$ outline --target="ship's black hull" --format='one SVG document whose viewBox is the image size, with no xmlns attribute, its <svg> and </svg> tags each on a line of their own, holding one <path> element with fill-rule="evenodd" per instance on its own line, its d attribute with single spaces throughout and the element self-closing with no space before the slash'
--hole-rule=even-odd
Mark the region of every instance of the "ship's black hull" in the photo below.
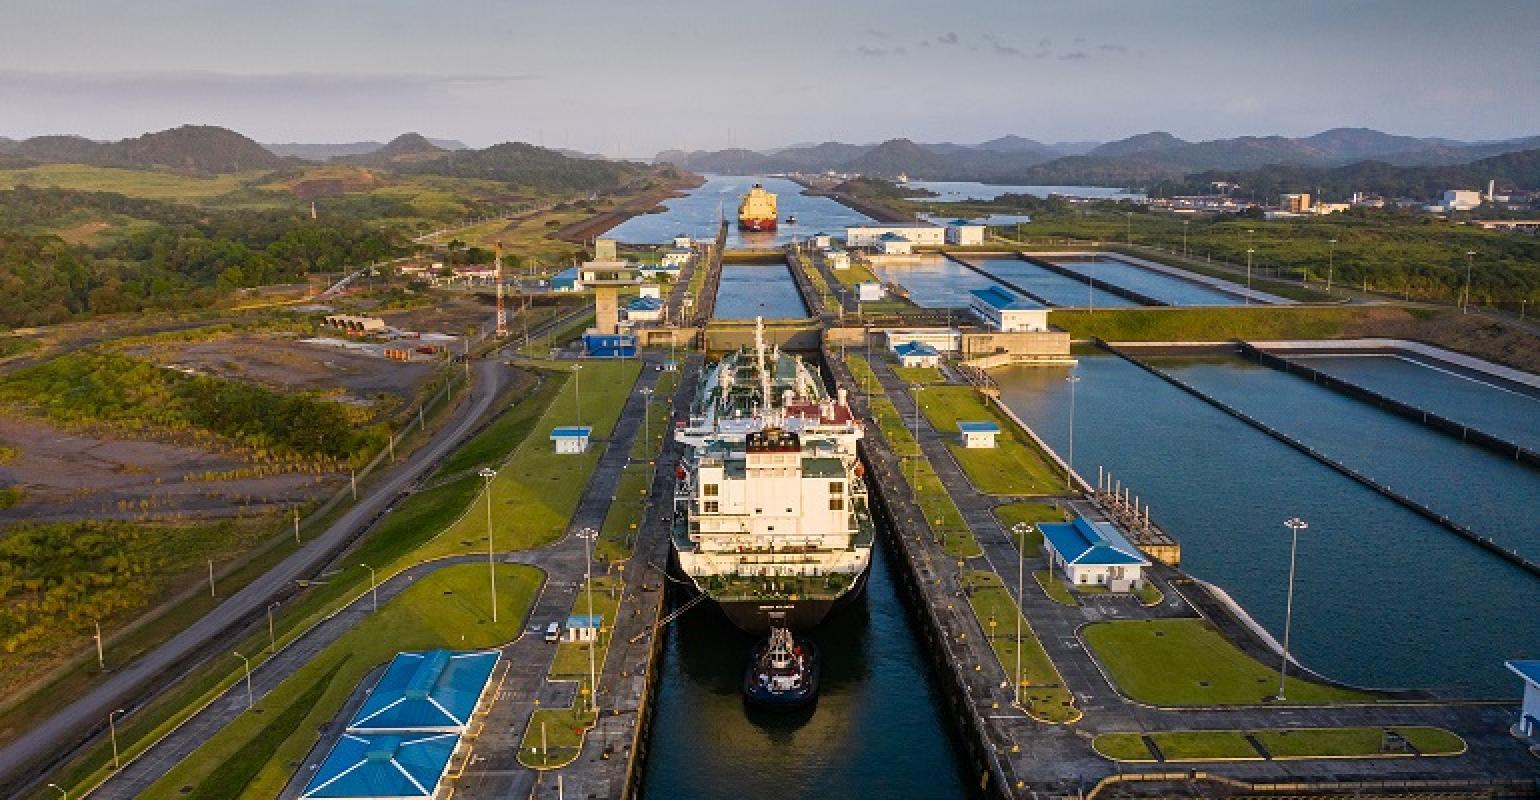
<svg viewBox="0 0 1540 800">
<path fill-rule="evenodd" d="M 864 592 L 870 565 L 869 560 L 867 567 L 844 593 L 835 598 L 823 599 L 774 600 L 759 601 L 720 600 L 707 594 L 706 604 L 712 605 L 740 630 L 755 635 L 766 635 L 772 627 L 784 627 L 796 632 L 809 630 L 820 624 L 828 615 L 857 601 Z M 683 589 L 693 596 L 703 593 L 689 576 L 685 575 L 679 564 L 677 553 L 671 550 L 670 569 Z"/>
</svg>

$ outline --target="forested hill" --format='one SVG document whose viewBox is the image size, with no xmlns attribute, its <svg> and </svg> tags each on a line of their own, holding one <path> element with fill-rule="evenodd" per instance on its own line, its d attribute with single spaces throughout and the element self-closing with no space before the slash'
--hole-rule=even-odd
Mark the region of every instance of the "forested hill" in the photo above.
<svg viewBox="0 0 1540 800">
<path fill-rule="evenodd" d="M 406 244 L 402 236 L 349 217 L 334 214 L 319 222 L 298 211 L 231 211 L 200 209 L 168 202 L 130 198 L 111 193 L 22 188 L 0 192 L 0 311 L 0 326 L 25 326 L 57 323 L 82 314 L 122 312 L 154 308 L 191 308 L 205 305 L 231 289 L 304 280 L 308 272 L 335 270 L 383 259 L 404 251 Z M 58 236 L 39 231 L 79 217 L 106 215 L 133 219 L 137 224 L 132 232 L 92 247 L 70 244 Z"/>
<path fill-rule="evenodd" d="M 445 175 L 454 177 L 484 179 L 518 184 L 525 187 L 550 191 L 602 191 L 617 188 L 649 173 L 653 168 L 632 162 L 572 158 L 552 150 L 524 143 L 509 142 L 478 150 L 447 152 L 437 158 L 401 164 L 396 167 L 406 173 Z"/>
<path fill-rule="evenodd" d="M 1239 184 L 1238 198 L 1269 202 L 1280 193 L 1306 191 L 1332 198 L 1345 198 L 1355 191 L 1365 191 L 1395 197 L 1408 197 L 1431 201 L 1448 188 L 1484 188 L 1489 180 L 1495 180 L 1499 186 L 1535 187 L 1540 184 L 1540 148 L 1490 157 L 1466 164 L 1441 166 L 1401 167 L 1377 161 L 1366 161 L 1329 169 L 1276 165 L 1248 171 L 1213 171 L 1191 174 L 1181 180 L 1158 183 L 1151 187 L 1152 192 L 1161 195 L 1209 193 L 1214 182 L 1223 181 Z"/>
<path fill-rule="evenodd" d="M 76 136 L 45 136 L 0 144 L 0 153 L 17 158 L 46 163 L 70 163 L 131 168 L 160 167 L 199 173 L 224 173 L 276 168 L 285 164 L 284 160 L 243 135 L 221 127 L 189 125 L 114 142 L 98 142 Z"/>
</svg>

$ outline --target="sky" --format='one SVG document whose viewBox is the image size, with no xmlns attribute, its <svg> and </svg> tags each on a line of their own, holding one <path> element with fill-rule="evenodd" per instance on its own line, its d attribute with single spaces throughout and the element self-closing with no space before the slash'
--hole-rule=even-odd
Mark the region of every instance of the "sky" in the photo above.
<svg viewBox="0 0 1540 800">
<path fill-rule="evenodd" d="M 383 141 L 408 130 L 482 146 L 513 140 L 628 157 L 648 157 L 663 149 L 763 148 L 830 140 L 866 143 L 900 136 L 922 141 L 976 142 L 1010 133 L 1045 141 L 1106 141 L 1157 129 L 1195 140 L 1247 135 L 1307 135 L 1336 126 L 1369 127 L 1400 134 L 1475 140 L 1540 135 L 1540 2 L 1425 2 L 1421 0 L 1123 0 L 949 0 L 735 0 L 453 0 L 429 3 L 395 0 L 0 0 L 0 137 L 69 133 L 110 140 L 189 123 L 223 125 L 265 142 Z"/>
</svg>

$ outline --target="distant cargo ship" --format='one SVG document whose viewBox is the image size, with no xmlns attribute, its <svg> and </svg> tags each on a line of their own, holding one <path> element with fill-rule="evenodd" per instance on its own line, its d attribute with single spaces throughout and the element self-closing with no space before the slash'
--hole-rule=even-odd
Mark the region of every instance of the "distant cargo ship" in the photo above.
<svg viewBox="0 0 1540 800">
<path fill-rule="evenodd" d="M 741 231 L 775 231 L 777 227 L 778 213 L 777 196 L 765 190 L 761 184 L 756 183 L 741 199 L 738 211 L 738 224 Z"/>
</svg>

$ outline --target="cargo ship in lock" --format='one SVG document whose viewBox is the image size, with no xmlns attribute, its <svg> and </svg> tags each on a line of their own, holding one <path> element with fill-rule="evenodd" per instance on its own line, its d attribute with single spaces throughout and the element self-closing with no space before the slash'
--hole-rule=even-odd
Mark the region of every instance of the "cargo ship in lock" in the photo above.
<svg viewBox="0 0 1540 800">
<path fill-rule="evenodd" d="M 754 232 L 771 232 L 777 230 L 778 210 L 777 195 L 767 191 L 760 183 L 755 183 L 741 199 L 738 210 L 738 223 L 740 230 Z"/>
<path fill-rule="evenodd" d="M 756 321 L 755 344 L 727 355 L 705 372 L 687 422 L 680 422 L 674 434 L 686 452 L 677 466 L 670 563 L 679 581 L 712 602 L 741 630 L 761 635 L 779 627 L 802 632 L 819 624 L 831 611 L 861 595 L 870 565 L 875 534 L 862 467 L 855 452 L 864 428 L 851 411 L 844 388 L 830 396 L 815 370 L 799 356 L 765 347 L 763 321 Z"/>
</svg>

